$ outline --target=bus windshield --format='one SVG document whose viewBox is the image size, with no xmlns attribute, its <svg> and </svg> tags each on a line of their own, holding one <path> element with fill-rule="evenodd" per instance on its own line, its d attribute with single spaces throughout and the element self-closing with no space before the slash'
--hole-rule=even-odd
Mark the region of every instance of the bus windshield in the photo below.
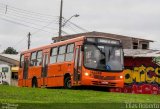
<svg viewBox="0 0 160 109">
<path fill-rule="evenodd" d="M 98 44 L 100 45 L 94 44 L 85 44 L 84 49 L 84 66 L 87 68 L 98 70 L 109 71 L 122 71 L 123 69 L 123 53 L 122 48 L 118 46 L 106 45 Z"/>
</svg>

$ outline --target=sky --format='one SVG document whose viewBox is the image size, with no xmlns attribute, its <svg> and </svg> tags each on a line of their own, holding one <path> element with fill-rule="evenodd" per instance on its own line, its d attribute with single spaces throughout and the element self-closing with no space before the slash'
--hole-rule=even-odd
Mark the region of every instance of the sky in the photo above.
<svg viewBox="0 0 160 109">
<path fill-rule="evenodd" d="M 124 35 L 138 38 L 142 38 L 152 40 L 156 42 L 152 43 L 150 49 L 156 49 L 160 50 L 160 36 L 159 38 L 160 32 L 160 0 L 63 0 L 63 18 L 64 18 L 63 22 L 70 18 L 70 22 L 67 22 L 63 28 L 64 34 L 73 34 L 85 32 L 94 31 L 110 33 Z M 51 38 L 58 36 L 58 22 L 60 6 L 60 0 L 0 0 L 0 52 L 1 52 L 8 47 L 13 47 L 19 51 L 23 51 L 27 49 L 27 35 L 30 31 L 31 35 L 31 48 L 32 48 L 52 43 Z M 78 17 L 70 17 L 76 14 L 81 15 Z M 74 24 L 78 25 L 78 27 L 82 27 L 83 29 L 78 28 Z"/>
</svg>

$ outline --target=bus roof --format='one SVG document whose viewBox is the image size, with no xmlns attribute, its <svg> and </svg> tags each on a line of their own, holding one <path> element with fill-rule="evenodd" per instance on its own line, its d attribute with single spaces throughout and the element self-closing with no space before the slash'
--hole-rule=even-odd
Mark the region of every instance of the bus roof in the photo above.
<svg viewBox="0 0 160 109">
<path fill-rule="evenodd" d="M 39 47 L 28 50 L 21 52 L 21 54 L 29 53 L 35 51 L 46 49 L 54 46 L 57 46 L 69 43 L 78 42 L 76 41 L 84 40 L 84 38 L 89 37 L 99 37 L 104 38 L 108 39 L 106 38 L 110 39 L 120 41 L 119 39 L 112 38 L 104 36 L 82 36 L 78 37 L 66 40 L 54 43 Z"/>
<path fill-rule="evenodd" d="M 35 51 L 40 50 L 41 50 L 52 47 L 53 46 L 57 46 L 65 44 L 70 43 L 76 42 L 84 39 L 84 36 L 80 36 L 82 37 L 79 37 L 67 40 L 54 43 L 53 43 L 43 46 L 35 48 L 21 52 L 21 54 L 23 54 Z"/>
</svg>

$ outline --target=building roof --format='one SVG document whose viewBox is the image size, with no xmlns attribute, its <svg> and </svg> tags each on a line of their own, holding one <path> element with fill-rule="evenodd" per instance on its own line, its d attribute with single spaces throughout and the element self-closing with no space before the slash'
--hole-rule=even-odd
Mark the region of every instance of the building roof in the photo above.
<svg viewBox="0 0 160 109">
<path fill-rule="evenodd" d="M 137 49 L 124 49 L 124 56 L 129 57 L 160 57 L 160 51 L 156 50 L 151 50 Z"/>
<path fill-rule="evenodd" d="M 18 53 L 17 55 L 13 54 L 0 54 L 0 56 L 1 56 L 12 59 L 18 61 L 19 61 L 20 57 L 20 55 Z"/>
<path fill-rule="evenodd" d="M 98 35 L 96 36 L 101 35 L 111 37 L 124 38 L 138 39 L 142 41 L 154 42 L 154 41 L 140 38 L 137 38 L 129 36 L 120 35 L 108 33 L 100 32 L 92 31 L 94 32 L 89 32 L 76 34 L 68 35 L 63 36 L 60 38 L 65 37 L 68 39 L 69 38 L 81 36 L 90 35 Z M 52 40 L 56 40 L 60 37 L 53 37 Z"/>
<path fill-rule="evenodd" d="M 0 54 L 0 64 L 6 64 L 10 65 L 15 66 L 19 65 L 19 61 L 20 55 L 6 54 Z"/>
</svg>

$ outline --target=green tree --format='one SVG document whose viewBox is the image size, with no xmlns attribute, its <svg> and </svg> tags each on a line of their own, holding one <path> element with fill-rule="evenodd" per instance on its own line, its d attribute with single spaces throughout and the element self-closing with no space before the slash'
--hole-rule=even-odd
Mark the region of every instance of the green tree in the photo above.
<svg viewBox="0 0 160 109">
<path fill-rule="evenodd" d="M 3 53 L 8 54 L 18 54 L 18 52 L 12 47 L 8 47 L 7 49 L 3 51 Z"/>
</svg>

